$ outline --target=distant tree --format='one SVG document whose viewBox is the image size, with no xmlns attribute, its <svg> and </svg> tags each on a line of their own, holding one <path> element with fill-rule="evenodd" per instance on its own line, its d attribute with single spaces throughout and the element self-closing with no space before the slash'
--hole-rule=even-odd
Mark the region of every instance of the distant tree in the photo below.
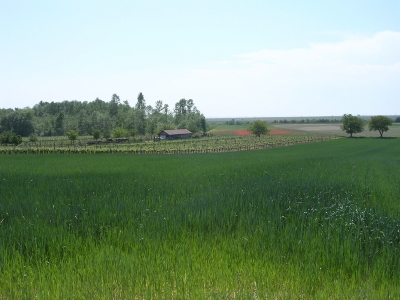
<svg viewBox="0 0 400 300">
<path fill-rule="evenodd" d="M 64 116 L 63 112 L 60 112 L 57 116 L 56 121 L 55 119 L 54 131 L 55 135 L 60 136 L 64 135 Z"/>
<path fill-rule="evenodd" d="M 109 139 L 111 137 L 111 133 L 109 129 L 107 129 L 103 132 L 103 136 L 105 139 Z"/>
<path fill-rule="evenodd" d="M 147 118 L 146 122 L 146 126 L 145 128 L 146 132 L 152 135 L 156 133 L 157 125 L 158 124 L 157 115 L 153 115 L 148 118 Z"/>
<path fill-rule="evenodd" d="M 94 129 L 92 133 L 93 137 L 96 141 L 100 139 L 101 137 L 101 131 L 98 129 Z"/>
<path fill-rule="evenodd" d="M 380 134 L 381 139 L 383 135 L 383 132 L 385 132 L 389 130 L 389 126 L 392 125 L 392 119 L 388 117 L 380 115 L 376 116 L 372 116 L 368 124 L 370 132 L 371 131 L 378 131 Z"/>
<path fill-rule="evenodd" d="M 397 117 L 394 122 L 396 123 L 400 123 L 400 117 Z"/>
<path fill-rule="evenodd" d="M 22 143 L 22 139 L 21 135 L 18 135 L 10 131 L 4 131 L 0 136 L 0 140 L 1 144 L 9 144 L 18 145 Z"/>
<path fill-rule="evenodd" d="M 78 132 L 74 130 L 70 130 L 67 134 L 68 139 L 72 142 L 70 143 L 74 143 L 75 141 L 78 137 Z"/>
<path fill-rule="evenodd" d="M 157 135 L 158 134 L 163 131 L 166 130 L 172 130 L 176 129 L 176 126 L 174 124 L 170 123 L 163 123 L 159 124 L 156 130 Z"/>
<path fill-rule="evenodd" d="M 250 132 L 258 137 L 262 136 L 260 135 L 264 135 L 268 134 L 269 130 L 268 130 L 266 122 L 259 120 L 257 120 L 253 122 L 253 124 L 248 127 L 248 131 L 250 131 Z"/>
<path fill-rule="evenodd" d="M 129 135 L 130 136 L 134 138 L 136 137 L 138 133 L 137 133 L 136 129 L 132 129 L 128 131 Z"/>
<path fill-rule="evenodd" d="M 120 98 L 117 94 L 113 94 L 109 106 L 109 112 L 110 116 L 114 117 L 118 114 L 118 110 L 120 103 Z"/>
<path fill-rule="evenodd" d="M 18 135 L 25 136 L 23 137 L 28 137 L 30 134 L 35 132 L 34 123 L 34 111 L 28 108 L 23 109 L 17 109 L 4 112 L 6 113 L 0 118 L 0 128 L 4 131 L 9 131 L 13 132 Z"/>
<path fill-rule="evenodd" d="M 365 122 L 364 120 L 358 117 L 354 116 L 350 114 L 344 114 L 342 118 L 342 125 L 340 126 L 342 131 L 344 131 L 349 134 L 351 138 L 354 133 L 359 133 L 363 131 L 364 130 Z"/>
<path fill-rule="evenodd" d="M 168 121 L 168 117 L 169 105 L 167 104 L 165 104 L 163 108 L 165 117 L 165 122 L 166 122 Z"/>
<path fill-rule="evenodd" d="M 191 113 L 195 107 L 194 106 L 194 101 L 191 99 L 190 99 L 186 101 L 186 109 L 187 113 Z"/>
<path fill-rule="evenodd" d="M 34 143 L 36 143 L 38 140 L 38 136 L 35 134 L 33 133 L 29 135 L 29 142 Z"/>
<path fill-rule="evenodd" d="M 139 93 L 138 97 L 137 98 L 137 102 L 135 106 L 135 127 L 138 133 L 142 135 L 146 134 L 145 133 L 146 127 L 146 102 L 142 93 Z"/>
<path fill-rule="evenodd" d="M 119 139 L 117 138 L 122 138 L 127 136 L 127 133 L 125 129 L 121 127 L 117 127 L 115 128 L 114 128 L 112 133 L 113 137 Z"/>
<path fill-rule="evenodd" d="M 227 125 L 235 125 L 235 120 L 233 119 L 229 120 L 231 121 L 227 121 Z"/>
<path fill-rule="evenodd" d="M 187 111 L 187 101 L 184 97 L 183 99 L 181 99 L 175 104 L 175 108 L 174 111 L 176 115 L 186 115 Z"/>
<path fill-rule="evenodd" d="M 161 100 L 157 100 L 155 105 L 154 112 L 157 113 L 161 113 L 161 112 L 163 109 L 163 102 Z"/>
<path fill-rule="evenodd" d="M 146 103 L 144 97 L 142 93 L 139 93 L 139 94 L 137 98 L 137 102 L 135 108 L 139 110 L 145 110 L 146 107 Z"/>
<path fill-rule="evenodd" d="M 207 131 L 207 125 L 205 117 L 202 115 L 201 120 L 201 127 L 204 135 Z"/>
</svg>

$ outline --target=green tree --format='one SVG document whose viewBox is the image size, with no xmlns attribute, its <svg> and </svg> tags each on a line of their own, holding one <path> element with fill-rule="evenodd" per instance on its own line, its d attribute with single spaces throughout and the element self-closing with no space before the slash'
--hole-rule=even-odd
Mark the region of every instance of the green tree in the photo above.
<svg viewBox="0 0 400 300">
<path fill-rule="evenodd" d="M 135 138 L 136 137 L 138 133 L 137 133 L 136 129 L 133 129 L 129 130 L 129 136 L 132 136 L 130 137 Z"/>
<path fill-rule="evenodd" d="M 354 116 L 350 114 L 344 114 L 342 118 L 342 125 L 340 126 L 341 130 L 347 132 L 345 133 L 350 134 L 350 138 L 355 133 L 359 133 L 363 131 L 364 130 L 365 122 L 364 120 L 358 117 Z"/>
<path fill-rule="evenodd" d="M 176 129 L 176 126 L 174 124 L 170 123 L 160 123 L 157 128 L 156 131 L 157 135 L 158 134 L 163 131 L 166 130 L 172 130 Z"/>
<path fill-rule="evenodd" d="M 114 127 L 113 134 L 112 132 L 114 138 L 122 138 L 127 136 L 127 133 L 125 129 L 121 127 L 116 127 L 115 129 Z"/>
<path fill-rule="evenodd" d="M 67 132 L 67 136 L 68 138 L 71 142 L 72 143 L 76 142 L 75 141 L 78 137 L 78 132 L 74 130 L 69 130 L 71 131 Z"/>
<path fill-rule="evenodd" d="M 96 141 L 100 139 L 101 137 L 101 131 L 98 129 L 94 129 L 92 133 L 93 137 Z"/>
<path fill-rule="evenodd" d="M 0 140 L 1 144 L 9 144 L 18 145 L 22 143 L 22 139 L 21 135 L 18 135 L 10 131 L 4 131 L 0 136 Z"/>
<path fill-rule="evenodd" d="M 60 136 L 64 135 L 64 116 L 63 112 L 60 112 L 57 117 L 55 121 L 54 131 L 55 135 Z"/>
<path fill-rule="evenodd" d="M 248 131 L 250 131 L 250 132 L 258 137 L 262 136 L 260 135 L 264 135 L 268 134 L 269 130 L 268 130 L 266 122 L 259 120 L 257 120 L 253 122 L 253 124 L 248 127 Z"/>
<path fill-rule="evenodd" d="M 385 132 L 389 130 L 389 126 L 392 125 L 392 119 L 388 117 L 380 115 L 371 117 L 369 122 L 368 125 L 370 131 L 378 131 L 380 134 L 381 139 L 383 135 L 383 132 Z"/>
<path fill-rule="evenodd" d="M 113 94 L 112 97 L 112 98 L 109 104 L 109 112 L 110 116 L 114 117 L 118 114 L 118 110 L 120 103 L 120 98 L 117 94 Z"/>
<path fill-rule="evenodd" d="M 142 93 L 139 93 L 138 97 L 137 98 L 137 102 L 135 106 L 135 114 L 134 119 L 135 127 L 138 133 L 142 135 L 146 134 L 145 133 L 146 125 L 146 103 L 144 97 Z"/>
<path fill-rule="evenodd" d="M 135 108 L 138 110 L 145 110 L 146 106 L 146 103 L 144 97 L 142 93 L 139 93 L 138 97 L 137 98 L 137 102 Z"/>
<path fill-rule="evenodd" d="M 29 142 L 34 143 L 36 143 L 38 140 L 38 136 L 35 134 L 33 133 L 29 135 Z"/>
<path fill-rule="evenodd" d="M 35 132 L 34 123 L 34 111 L 28 108 L 24 109 L 15 109 L 15 111 L 12 110 L 8 112 L 1 118 L 0 123 L 0 127 L 5 131 L 11 131 L 18 135 L 26 137 Z"/>
<path fill-rule="evenodd" d="M 201 127 L 204 135 L 207 131 L 207 125 L 205 117 L 202 115 L 201 120 Z"/>
</svg>

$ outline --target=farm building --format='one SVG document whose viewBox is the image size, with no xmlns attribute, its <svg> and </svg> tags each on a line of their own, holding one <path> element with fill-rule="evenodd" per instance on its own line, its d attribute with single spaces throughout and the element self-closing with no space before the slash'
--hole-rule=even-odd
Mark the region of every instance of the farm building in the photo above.
<svg viewBox="0 0 400 300">
<path fill-rule="evenodd" d="M 161 140 L 184 139 L 189 138 L 190 138 L 192 133 L 189 130 L 185 129 L 179 129 L 175 130 L 165 130 L 159 133 L 158 135 L 160 139 Z"/>
</svg>

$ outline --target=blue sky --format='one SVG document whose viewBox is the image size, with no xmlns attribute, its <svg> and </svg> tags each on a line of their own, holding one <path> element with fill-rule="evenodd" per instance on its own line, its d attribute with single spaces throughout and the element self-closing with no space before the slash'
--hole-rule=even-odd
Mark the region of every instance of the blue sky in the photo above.
<svg viewBox="0 0 400 300">
<path fill-rule="evenodd" d="M 143 93 L 148 104 L 153 105 L 158 99 L 172 106 L 181 98 L 193 99 L 199 110 L 209 117 L 327 116 L 348 113 L 364 115 L 387 114 L 400 114 L 400 1 L 306 1 L 208 1 L 19 1 L 0 0 L 0 108 L 31 107 L 40 101 L 57 102 L 65 100 L 92 101 L 97 97 L 108 102 L 114 92 L 134 106 L 139 91 Z"/>
</svg>

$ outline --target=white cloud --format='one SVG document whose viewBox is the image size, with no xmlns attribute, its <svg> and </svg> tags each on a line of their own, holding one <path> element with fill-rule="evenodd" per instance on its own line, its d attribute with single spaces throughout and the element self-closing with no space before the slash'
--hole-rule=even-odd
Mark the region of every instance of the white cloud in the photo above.
<svg viewBox="0 0 400 300">
<path fill-rule="evenodd" d="M 240 62 L 257 64 L 264 63 L 276 64 L 293 67 L 298 66 L 334 65 L 339 63 L 350 64 L 352 65 L 357 64 L 380 64 L 389 65 L 400 61 L 400 32 L 385 31 L 381 32 L 370 38 L 354 39 L 336 43 L 310 44 L 309 48 L 301 48 L 281 51 L 277 50 L 263 50 L 236 56 L 242 61 Z"/>
<path fill-rule="evenodd" d="M 349 113 L 373 114 L 378 113 L 394 113 L 400 91 L 400 32 L 383 31 L 371 37 L 358 38 L 335 43 L 310 44 L 308 48 L 302 48 L 287 50 L 263 50 L 237 55 L 235 59 L 210 69 L 197 69 L 184 79 L 186 87 L 198 92 L 198 96 L 213 103 L 221 111 L 209 110 L 206 114 L 216 116 L 229 113 L 234 116 L 289 115 L 325 115 Z"/>
<path fill-rule="evenodd" d="M 287 50 L 263 50 L 231 56 L 209 68 L 189 70 L 178 66 L 174 69 L 144 70 L 129 70 L 112 73 L 77 73 L 72 76 L 61 73 L 52 77 L 39 76 L 18 78 L 18 82 L 3 74 L 2 81 L 7 88 L 0 91 L 1 107 L 32 105 L 41 101 L 61 101 L 65 99 L 71 100 L 90 101 L 98 97 L 108 101 L 113 93 L 117 93 L 123 100 L 127 99 L 133 105 L 139 92 L 143 92 L 149 105 L 160 99 L 172 106 L 181 98 L 192 98 L 199 109 L 208 117 L 233 117 L 280 116 L 309 116 L 340 115 L 347 113 L 366 115 L 377 114 L 397 114 L 400 91 L 400 32 L 384 31 L 369 37 L 353 38 L 334 43 L 311 44 L 307 47 Z M 17 105 L 9 99 L 26 99 L 27 103 Z"/>
</svg>

